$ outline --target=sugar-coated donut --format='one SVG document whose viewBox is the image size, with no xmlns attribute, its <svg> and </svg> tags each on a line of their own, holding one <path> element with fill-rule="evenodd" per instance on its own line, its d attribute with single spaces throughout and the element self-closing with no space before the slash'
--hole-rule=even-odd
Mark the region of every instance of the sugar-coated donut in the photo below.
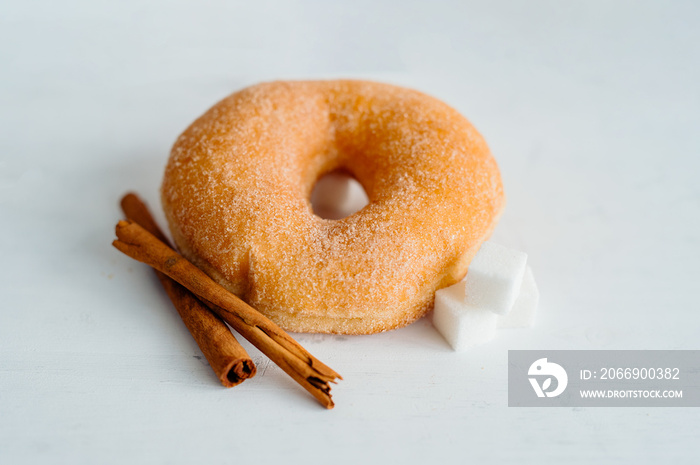
<svg viewBox="0 0 700 465">
<path fill-rule="evenodd" d="M 425 314 L 432 307 L 435 290 L 453 284 L 463 277 L 474 254 L 494 228 L 505 200 L 498 168 L 483 138 L 463 116 L 441 101 L 414 90 L 372 82 L 341 80 L 265 83 L 246 88 L 222 100 L 193 123 L 176 141 L 166 168 L 162 189 L 162 202 L 174 240 L 182 253 L 216 280 L 288 331 L 358 334 L 368 334 L 404 326 Z M 370 203 L 360 211 L 340 220 L 324 220 L 313 213 L 309 200 L 314 184 L 321 176 L 339 168 L 352 174 L 366 190 Z"/>
</svg>

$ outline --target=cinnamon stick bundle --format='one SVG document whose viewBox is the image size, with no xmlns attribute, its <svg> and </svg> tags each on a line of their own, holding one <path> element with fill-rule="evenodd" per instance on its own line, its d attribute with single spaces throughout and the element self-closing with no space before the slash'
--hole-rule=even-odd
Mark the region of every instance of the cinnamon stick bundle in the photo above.
<svg viewBox="0 0 700 465">
<path fill-rule="evenodd" d="M 129 221 L 120 221 L 116 227 L 117 240 L 112 243 L 115 247 L 130 257 L 147 264 L 167 275 L 194 293 L 224 320 L 260 350 L 317 399 L 321 404 L 330 409 L 334 406 L 331 396 L 329 383 L 343 378 L 333 370 L 315 358 L 278 326 L 256 310 L 212 280 L 209 276 L 136 223 Z"/>
<path fill-rule="evenodd" d="M 256 368 L 252 360 L 222 320 L 214 314 L 189 291 L 159 271 L 155 270 L 157 276 L 162 285 L 186 326 L 223 386 L 232 387 L 255 375 Z M 133 192 L 122 197 L 121 206 L 125 216 L 141 226 L 164 243 L 169 245 L 168 240 L 157 225 L 145 204 Z"/>
</svg>

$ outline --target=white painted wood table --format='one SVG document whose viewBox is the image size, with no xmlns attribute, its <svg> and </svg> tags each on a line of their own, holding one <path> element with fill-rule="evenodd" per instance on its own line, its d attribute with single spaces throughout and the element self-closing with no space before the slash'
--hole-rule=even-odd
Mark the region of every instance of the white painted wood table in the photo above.
<svg viewBox="0 0 700 465">
<path fill-rule="evenodd" d="M 696 3 L 558 2 L 278 2 L 5 2 L 0 7 L 0 232 L 0 296 L 0 464 L 47 463 L 100 464 L 309 462 L 314 455 L 330 463 L 613 462 L 626 458 L 638 463 L 698 463 L 700 411 L 691 408 L 523 409 L 507 407 L 507 349 L 700 349 L 700 266 L 700 130 L 700 9 Z M 149 270 L 110 247 L 121 194 L 135 188 L 159 213 L 158 188 L 170 145 L 191 120 L 228 93 L 261 80 L 338 76 L 376 79 L 414 87 L 440 97 L 463 112 L 485 135 L 500 165 L 509 202 L 494 240 L 527 252 L 543 297 L 535 329 L 502 331 L 494 342 L 460 354 L 453 353 L 426 319 L 402 330 L 366 337 L 297 335 L 300 342 L 346 378 L 332 391 L 338 407 L 327 412 L 246 342 L 259 367 L 258 376 L 231 390 L 222 389 Z"/>
</svg>

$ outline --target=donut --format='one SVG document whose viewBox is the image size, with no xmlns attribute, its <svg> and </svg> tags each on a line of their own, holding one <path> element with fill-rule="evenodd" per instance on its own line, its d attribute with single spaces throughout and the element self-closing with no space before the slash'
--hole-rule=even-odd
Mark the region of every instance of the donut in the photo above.
<svg viewBox="0 0 700 465">
<path fill-rule="evenodd" d="M 185 130 L 175 143 L 166 167 L 161 192 L 162 204 L 174 240 L 183 255 L 221 284 L 288 331 L 346 334 L 369 334 L 409 325 L 432 308 L 435 291 L 461 280 L 481 243 L 489 237 L 502 211 L 504 196 L 498 167 L 481 135 L 461 114 L 441 101 L 417 91 L 383 83 L 349 80 L 285 81 L 258 84 L 235 93 L 216 104 Z M 339 169 L 359 180 L 370 202 L 359 211 L 339 220 L 323 219 L 313 213 L 309 198 L 317 179 Z"/>
</svg>

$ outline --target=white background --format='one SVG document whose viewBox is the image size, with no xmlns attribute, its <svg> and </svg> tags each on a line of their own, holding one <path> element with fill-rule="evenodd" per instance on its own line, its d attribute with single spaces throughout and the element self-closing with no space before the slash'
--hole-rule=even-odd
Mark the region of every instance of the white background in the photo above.
<svg viewBox="0 0 700 465">
<path fill-rule="evenodd" d="M 691 463 L 699 454 L 700 410 L 655 408 L 527 409 L 507 408 L 507 349 L 700 349 L 700 266 L 700 189 L 696 178 L 700 169 L 700 8 L 692 2 L 277 2 L 3 2 L 0 8 L 0 404 L 0 463 L 265 463 L 270 461 L 348 463 L 466 463 L 470 461 L 600 463 L 633 457 L 636 462 Z M 485 136 L 501 168 L 508 204 L 494 239 L 527 252 L 543 297 L 535 329 L 501 331 L 495 341 L 462 354 L 453 353 L 425 319 L 405 329 L 367 337 L 298 335 L 299 342 L 346 378 L 332 390 L 337 407 L 328 412 L 246 342 L 259 368 L 257 377 L 227 391 L 219 384 L 149 270 L 110 247 L 121 194 L 135 188 L 161 216 L 157 192 L 172 141 L 195 117 L 229 93 L 260 80 L 323 77 L 369 78 L 410 86 L 441 98 L 465 114 Z"/>
</svg>

